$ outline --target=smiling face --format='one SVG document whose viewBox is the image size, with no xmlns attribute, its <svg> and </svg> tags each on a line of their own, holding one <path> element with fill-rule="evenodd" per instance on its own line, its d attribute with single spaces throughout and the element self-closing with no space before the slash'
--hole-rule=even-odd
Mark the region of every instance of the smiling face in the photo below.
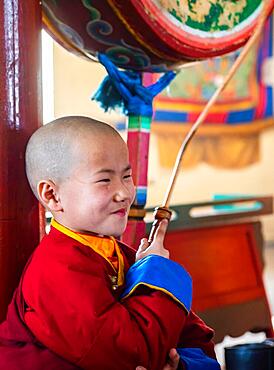
<svg viewBox="0 0 274 370">
<path fill-rule="evenodd" d="M 62 207 L 62 211 L 53 212 L 54 218 L 63 225 L 75 231 L 82 232 L 94 232 L 100 234 L 118 237 L 124 232 L 127 222 L 129 209 L 134 199 L 135 194 L 135 190 L 131 174 L 131 168 L 129 163 L 127 146 L 119 135 L 105 135 L 99 134 L 95 136 L 82 138 L 81 142 L 74 148 L 75 161 L 74 162 L 75 169 L 71 171 L 71 174 L 59 184 L 57 190 Z"/>
</svg>

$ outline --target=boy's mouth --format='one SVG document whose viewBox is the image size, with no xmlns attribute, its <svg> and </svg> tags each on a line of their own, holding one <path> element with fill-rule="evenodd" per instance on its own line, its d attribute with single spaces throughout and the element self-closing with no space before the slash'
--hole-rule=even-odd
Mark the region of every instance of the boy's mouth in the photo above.
<svg viewBox="0 0 274 370">
<path fill-rule="evenodd" d="M 122 209 L 119 209 L 112 213 L 117 215 L 119 215 L 117 216 L 123 217 L 127 214 L 127 210 L 124 208 L 120 208 Z"/>
</svg>

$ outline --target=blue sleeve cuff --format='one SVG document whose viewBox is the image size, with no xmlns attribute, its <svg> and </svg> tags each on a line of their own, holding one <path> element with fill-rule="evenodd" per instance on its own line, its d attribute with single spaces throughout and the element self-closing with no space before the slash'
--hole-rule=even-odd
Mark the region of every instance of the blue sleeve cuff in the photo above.
<svg viewBox="0 0 274 370">
<path fill-rule="evenodd" d="M 200 348 L 177 348 L 177 351 L 180 356 L 181 361 L 182 361 L 185 366 L 186 370 L 221 370 L 221 368 L 219 364 L 216 360 L 212 358 L 207 356 Z"/>
<path fill-rule="evenodd" d="M 124 299 L 133 293 L 137 289 L 140 284 L 163 292 L 170 296 L 188 311 L 190 310 L 192 301 L 192 280 L 190 276 L 182 266 L 175 262 L 163 257 L 155 255 L 149 255 L 133 264 L 128 271 L 126 277 L 126 286 L 121 298 Z"/>
</svg>

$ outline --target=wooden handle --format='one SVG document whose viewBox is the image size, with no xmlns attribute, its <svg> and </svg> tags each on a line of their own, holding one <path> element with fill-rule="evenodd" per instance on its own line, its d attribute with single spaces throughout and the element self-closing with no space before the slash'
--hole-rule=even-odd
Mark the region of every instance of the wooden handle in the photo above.
<svg viewBox="0 0 274 370">
<path fill-rule="evenodd" d="M 172 213 L 170 209 L 166 207 L 156 207 L 154 211 L 154 221 L 149 235 L 148 242 L 150 244 L 151 244 L 154 238 L 156 231 L 158 229 L 160 222 L 164 219 L 168 219 L 166 220 L 170 221 Z"/>
</svg>

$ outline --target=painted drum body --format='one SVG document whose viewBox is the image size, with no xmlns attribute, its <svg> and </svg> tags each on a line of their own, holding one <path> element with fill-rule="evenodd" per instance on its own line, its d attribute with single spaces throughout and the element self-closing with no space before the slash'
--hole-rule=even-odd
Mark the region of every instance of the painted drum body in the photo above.
<svg viewBox="0 0 274 370">
<path fill-rule="evenodd" d="M 198 60 L 225 54 L 238 48 L 246 42 L 254 30 L 264 4 L 263 0 L 108 0 L 104 1 L 100 0 L 42 0 L 44 25 L 57 41 L 68 49 L 76 54 L 88 57 L 96 57 L 97 51 L 107 54 L 117 66 L 143 71 L 163 71 L 177 64 L 193 60 Z M 269 1 L 269 12 L 273 7 L 273 1 Z"/>
</svg>

